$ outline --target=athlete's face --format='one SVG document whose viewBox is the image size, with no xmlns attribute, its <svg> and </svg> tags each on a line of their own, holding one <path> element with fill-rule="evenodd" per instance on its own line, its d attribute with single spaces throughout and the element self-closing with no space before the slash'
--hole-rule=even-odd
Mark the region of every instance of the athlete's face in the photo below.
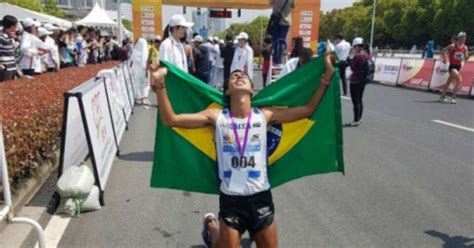
<svg viewBox="0 0 474 248">
<path fill-rule="evenodd" d="M 457 40 L 458 44 L 465 44 L 466 38 L 466 36 L 459 36 Z"/>
<path fill-rule="evenodd" d="M 232 73 L 229 79 L 229 88 L 227 94 L 230 95 L 235 92 L 242 91 L 248 92 L 249 94 L 253 94 L 253 85 L 249 78 L 245 73 L 238 71 L 233 73 Z"/>
</svg>

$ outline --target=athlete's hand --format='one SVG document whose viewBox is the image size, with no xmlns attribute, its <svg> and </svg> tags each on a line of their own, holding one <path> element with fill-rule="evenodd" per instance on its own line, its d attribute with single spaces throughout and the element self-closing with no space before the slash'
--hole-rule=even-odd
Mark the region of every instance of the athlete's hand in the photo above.
<svg viewBox="0 0 474 248">
<path fill-rule="evenodd" d="M 151 78 L 151 80 L 150 85 L 153 91 L 156 92 L 160 89 L 164 88 L 165 86 L 165 78 L 167 74 L 167 69 L 165 68 L 161 68 L 159 64 L 159 62 L 152 62 L 149 67 L 149 71 Z"/>
</svg>

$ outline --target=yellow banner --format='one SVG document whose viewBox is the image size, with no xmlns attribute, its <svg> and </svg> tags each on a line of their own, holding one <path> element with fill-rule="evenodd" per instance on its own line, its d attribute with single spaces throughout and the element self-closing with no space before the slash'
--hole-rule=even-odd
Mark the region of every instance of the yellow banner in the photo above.
<svg viewBox="0 0 474 248">
<path fill-rule="evenodd" d="M 198 7 L 221 8 L 227 8 L 256 9 L 260 9 L 271 8 L 268 0 L 217 0 L 219 1 L 213 0 L 202 0 L 198 1 L 190 0 L 163 0 L 163 5 L 173 5 L 193 7 Z"/>
<path fill-rule="evenodd" d="M 291 35 L 293 37 L 302 36 L 305 46 L 305 47 L 309 47 L 314 51 L 316 51 L 318 40 L 319 28 L 320 10 L 321 0 L 296 0 L 296 6 L 292 12 Z"/>
<path fill-rule="evenodd" d="M 163 28 L 162 27 L 162 0 L 132 0 L 133 22 L 133 30 L 134 38 L 137 39 L 141 37 L 148 39 L 152 39 L 158 35 L 162 35 Z"/>
</svg>

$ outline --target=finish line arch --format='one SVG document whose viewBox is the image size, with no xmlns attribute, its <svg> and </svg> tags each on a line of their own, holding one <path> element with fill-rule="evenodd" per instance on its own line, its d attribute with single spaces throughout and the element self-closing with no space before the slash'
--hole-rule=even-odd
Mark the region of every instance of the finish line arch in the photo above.
<svg viewBox="0 0 474 248">
<path fill-rule="evenodd" d="M 167 5 L 208 8 L 247 9 L 270 9 L 269 0 L 197 0 L 134 0 L 132 5 L 133 15 L 133 29 L 134 37 L 138 37 L 151 38 L 157 35 L 162 35 L 163 28 L 162 17 L 162 6 Z M 321 0 L 296 0 L 296 6 L 292 12 L 292 18 L 291 29 L 289 33 L 289 38 L 298 36 L 302 36 L 306 45 L 310 47 L 315 51 L 317 45 L 319 29 L 320 8 Z"/>
</svg>

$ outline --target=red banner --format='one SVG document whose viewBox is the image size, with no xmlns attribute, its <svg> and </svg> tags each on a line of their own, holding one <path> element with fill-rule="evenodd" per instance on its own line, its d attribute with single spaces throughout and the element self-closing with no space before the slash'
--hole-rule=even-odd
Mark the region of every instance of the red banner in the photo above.
<svg viewBox="0 0 474 248">
<path fill-rule="evenodd" d="M 430 82 L 433 70 L 434 60 L 410 59 L 403 59 L 401 65 L 400 72 L 398 80 L 398 84 L 400 84 L 409 87 L 424 89 L 428 89 Z"/>
<path fill-rule="evenodd" d="M 436 61 L 434 70 L 433 71 L 433 75 L 430 86 L 430 90 L 431 89 L 439 91 L 442 90 L 443 86 L 445 85 L 449 75 L 448 69 L 450 64 L 446 63 L 443 63 L 439 61 Z M 459 94 L 470 95 L 474 77 L 474 62 L 466 62 L 463 66 L 460 72 L 462 79 L 462 85 L 458 93 Z M 453 90 L 454 84 L 451 84 L 449 90 Z"/>
</svg>

